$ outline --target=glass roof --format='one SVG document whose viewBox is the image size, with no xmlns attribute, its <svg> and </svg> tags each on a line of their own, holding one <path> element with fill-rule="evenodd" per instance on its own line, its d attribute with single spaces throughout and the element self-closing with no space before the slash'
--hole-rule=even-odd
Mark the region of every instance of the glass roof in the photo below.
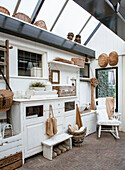
<svg viewBox="0 0 125 170">
<path fill-rule="evenodd" d="M 30 18 L 32 14 L 38 1 L 39 0 L 29 0 L 31 1 L 27 0 L 21 0 L 21 2 L 17 11 L 17 12 L 21 12 L 29 16 Z"/>
<path fill-rule="evenodd" d="M 52 33 L 56 34 L 64 38 L 67 38 L 67 34 L 70 32 L 73 32 L 75 36 L 76 35 L 79 34 L 80 31 L 84 26 L 86 24 L 85 28 L 82 30 L 81 35 L 81 44 L 85 44 L 84 43 L 88 38 L 91 34 L 97 25 L 98 25 L 99 21 L 93 17 L 91 17 L 91 18 L 87 24 L 86 23 L 90 16 L 91 16 L 88 12 L 71 0 L 45 0 L 37 16 L 35 21 L 40 20 L 44 20 L 46 24 L 48 31 L 51 29 L 61 10 L 64 9 L 63 10 L 57 21 L 52 31 Z M 39 0 L 29 0 L 31 1 L 25 0 L 21 0 L 20 4 L 18 8 L 17 12 L 21 12 L 24 13 L 30 17 L 31 17 L 34 10 Z M 13 13 L 17 3 L 20 0 L 10 0 L 10 2 L 7 1 L 9 0 L 0 0 L 0 6 L 2 6 L 6 8 L 10 11 L 11 15 L 11 17 Z M 65 8 L 63 9 L 63 8 L 65 4 Z M 67 5 L 66 3 L 67 1 Z"/>
<path fill-rule="evenodd" d="M 0 0 L 0 6 L 4 7 L 9 10 L 11 16 L 12 15 L 13 15 L 14 10 L 18 1 L 19 0 L 11 0 L 10 2 L 7 0 Z"/>
</svg>

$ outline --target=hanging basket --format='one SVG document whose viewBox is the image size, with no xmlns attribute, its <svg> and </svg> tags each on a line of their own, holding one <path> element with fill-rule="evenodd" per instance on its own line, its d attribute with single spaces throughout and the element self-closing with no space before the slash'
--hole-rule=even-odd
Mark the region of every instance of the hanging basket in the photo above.
<svg viewBox="0 0 125 170">
<path fill-rule="evenodd" d="M 118 64 L 118 56 L 117 52 L 114 51 L 110 53 L 109 56 L 109 64 L 110 66 L 114 66 Z"/>
<path fill-rule="evenodd" d="M 104 53 L 100 55 L 98 59 L 98 63 L 100 67 L 106 67 L 108 64 L 108 58 L 107 54 Z"/>
<path fill-rule="evenodd" d="M 0 12 L 5 14 L 10 15 L 10 12 L 5 8 L 1 6 L 0 7 Z"/>
<path fill-rule="evenodd" d="M 43 29 L 47 30 L 46 24 L 45 21 L 41 20 L 37 21 L 33 24 Z"/>
<path fill-rule="evenodd" d="M 12 91 L 8 90 L 0 90 L 0 111 L 5 111 L 9 110 L 12 104 L 13 100 L 14 93 Z"/>
<path fill-rule="evenodd" d="M 31 23 L 31 20 L 26 14 L 22 13 L 16 13 L 12 16 L 14 17 L 29 23 Z"/>
</svg>

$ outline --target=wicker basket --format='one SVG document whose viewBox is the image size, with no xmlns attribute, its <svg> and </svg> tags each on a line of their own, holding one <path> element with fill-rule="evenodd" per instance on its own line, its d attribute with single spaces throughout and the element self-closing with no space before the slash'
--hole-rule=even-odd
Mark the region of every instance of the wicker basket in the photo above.
<svg viewBox="0 0 125 170">
<path fill-rule="evenodd" d="M 82 130 L 84 131 L 76 132 L 71 131 L 71 130 L 69 127 L 68 130 L 69 134 L 73 135 L 72 140 L 73 145 L 76 146 L 82 146 L 83 144 L 84 139 L 86 134 L 87 127 L 86 127 Z"/>
<path fill-rule="evenodd" d="M 69 60 L 57 57 L 57 58 L 54 59 L 54 61 L 62 62 L 65 63 L 70 64 L 74 64 L 74 62 Z"/>
<path fill-rule="evenodd" d="M 25 14 L 21 13 L 16 13 L 12 16 L 14 17 L 29 23 L 31 23 L 31 19 Z"/>
<path fill-rule="evenodd" d="M 78 65 L 79 66 L 84 67 L 85 63 L 85 59 L 83 58 L 72 58 L 72 60 L 74 63 L 74 65 Z"/>
<path fill-rule="evenodd" d="M 9 110 L 12 104 L 13 100 L 14 93 L 12 91 L 8 90 L 0 90 L 0 111 L 5 111 Z"/>
<path fill-rule="evenodd" d="M 6 13 L 4 14 L 10 15 L 10 12 L 5 8 L 1 6 L 0 7 L 0 12 L 2 13 Z"/>
<path fill-rule="evenodd" d="M 46 24 L 45 21 L 41 20 L 37 21 L 33 24 L 43 29 L 47 30 Z"/>
<path fill-rule="evenodd" d="M 114 66 L 118 64 L 118 56 L 117 52 L 114 51 L 110 53 L 109 56 L 109 64 L 110 66 Z"/>
<path fill-rule="evenodd" d="M 98 63 L 100 67 L 106 67 L 108 64 L 108 58 L 107 54 L 104 53 L 100 55 L 98 59 Z"/>
</svg>

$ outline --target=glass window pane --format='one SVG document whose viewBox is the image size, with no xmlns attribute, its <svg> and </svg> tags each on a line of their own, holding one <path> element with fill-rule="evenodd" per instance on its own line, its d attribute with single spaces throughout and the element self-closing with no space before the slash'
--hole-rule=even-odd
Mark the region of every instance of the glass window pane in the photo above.
<svg viewBox="0 0 125 170">
<path fill-rule="evenodd" d="M 78 34 L 81 29 L 86 22 L 90 15 L 90 14 L 74 2 L 73 1 L 69 1 L 63 12 L 60 17 L 53 30 L 54 33 L 59 35 L 65 38 L 67 38 L 67 34 L 70 32 L 73 32 L 75 36 L 77 34 Z"/>
<path fill-rule="evenodd" d="M 53 24 L 56 19 L 56 18 L 63 6 L 66 1 L 67 0 L 45 0 L 43 5 L 36 19 L 36 21 L 41 20 L 45 21 L 46 25 L 48 30 L 50 30 Z"/>
<path fill-rule="evenodd" d="M 12 1 L 4 0 L 0 0 L 0 6 L 2 6 L 9 10 L 11 16 L 12 15 L 13 15 L 14 10 L 16 6 L 18 0 L 10 0 Z"/>
<path fill-rule="evenodd" d="M 25 14 L 29 16 L 30 18 L 35 8 L 38 1 L 39 0 L 29 0 L 31 1 L 25 0 L 21 0 L 21 3 L 20 4 L 17 12 L 20 12 Z"/>
<path fill-rule="evenodd" d="M 86 26 L 81 33 L 81 38 L 82 36 L 81 41 L 83 45 L 85 42 L 91 34 L 98 24 L 99 22 L 96 18 L 92 17 Z"/>
<path fill-rule="evenodd" d="M 29 52 L 20 50 L 18 50 L 18 75 L 21 76 L 25 76 L 38 77 L 42 77 L 42 56 L 39 54 Z"/>
</svg>

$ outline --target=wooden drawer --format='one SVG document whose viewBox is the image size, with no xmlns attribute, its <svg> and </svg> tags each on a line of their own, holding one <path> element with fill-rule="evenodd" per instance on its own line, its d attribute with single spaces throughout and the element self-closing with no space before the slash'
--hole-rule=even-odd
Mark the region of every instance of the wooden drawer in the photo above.
<svg viewBox="0 0 125 170">
<path fill-rule="evenodd" d="M 17 168 L 21 166 L 22 166 L 22 152 L 18 152 L 20 153 L 16 153 L 14 154 L 9 156 L 2 159 L 0 159 L 0 169 L 5 170 L 12 170 Z"/>
<path fill-rule="evenodd" d="M 57 101 L 59 102 L 51 102 L 47 104 L 44 105 L 44 111 L 49 111 L 49 104 L 51 104 L 53 109 L 54 110 L 62 108 L 64 108 L 64 106 L 63 102 L 61 102 Z"/>
<path fill-rule="evenodd" d="M 22 151 L 22 144 L 21 135 L 19 134 L 8 138 L 3 139 L 3 144 L 4 145 L 0 146 L 0 159 L 1 159 L 12 154 L 16 154 L 14 153 Z"/>
</svg>

